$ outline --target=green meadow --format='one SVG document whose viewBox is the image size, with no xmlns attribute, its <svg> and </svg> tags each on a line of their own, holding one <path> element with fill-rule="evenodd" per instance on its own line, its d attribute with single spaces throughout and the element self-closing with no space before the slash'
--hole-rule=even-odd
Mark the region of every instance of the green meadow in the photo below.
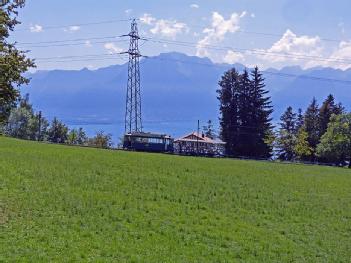
<svg viewBox="0 0 351 263">
<path fill-rule="evenodd" d="M 92 149 L 35 143 L 0 137 L 0 262 L 350 262 L 351 254 L 351 171 L 347 169 L 224 159 L 213 159 Z"/>
</svg>

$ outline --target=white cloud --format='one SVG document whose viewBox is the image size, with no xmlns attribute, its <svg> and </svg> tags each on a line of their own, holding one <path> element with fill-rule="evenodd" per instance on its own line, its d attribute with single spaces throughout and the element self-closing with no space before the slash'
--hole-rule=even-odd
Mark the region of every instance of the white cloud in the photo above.
<svg viewBox="0 0 351 263">
<path fill-rule="evenodd" d="M 155 24 L 155 26 L 149 31 L 153 34 L 158 34 L 162 35 L 166 37 L 175 38 L 177 34 L 190 32 L 189 31 L 189 29 L 185 23 L 178 22 L 175 20 L 169 20 L 159 19 Z"/>
<path fill-rule="evenodd" d="M 132 9 L 128 9 L 124 11 L 126 15 L 127 14 L 128 15 L 134 11 Z"/>
<path fill-rule="evenodd" d="M 197 8 L 201 7 L 197 4 L 191 4 L 190 7 L 195 9 L 199 9 Z"/>
<path fill-rule="evenodd" d="M 178 34 L 184 33 L 188 33 L 189 32 L 189 28 L 188 27 L 185 23 L 179 22 L 175 20 L 157 19 L 153 17 L 149 14 L 145 13 L 142 17 L 140 17 L 141 22 L 147 25 L 152 26 L 154 27 L 149 30 L 153 34 L 159 34 L 165 37 L 175 38 Z"/>
<path fill-rule="evenodd" d="M 235 52 L 231 50 L 229 50 L 225 56 L 224 58 L 224 62 L 230 64 L 239 63 L 243 63 L 245 60 L 245 58 L 243 54 L 238 52 Z"/>
<path fill-rule="evenodd" d="M 152 25 L 156 20 L 157 19 L 153 17 L 149 14 L 145 13 L 141 18 L 140 16 L 140 21 L 145 24 L 150 25 Z"/>
<path fill-rule="evenodd" d="M 108 50 L 110 54 L 112 54 L 119 53 L 123 51 L 124 50 L 118 47 L 113 43 L 109 42 L 111 43 L 106 43 L 104 46 L 104 48 Z"/>
<path fill-rule="evenodd" d="M 255 18 L 256 17 L 255 13 L 253 13 L 249 16 L 251 16 L 251 18 Z"/>
<path fill-rule="evenodd" d="M 240 29 L 239 22 L 240 24 L 240 19 L 246 15 L 246 10 L 240 14 L 234 12 L 229 19 L 225 20 L 223 16 L 217 12 L 212 13 L 212 22 L 211 27 L 203 29 L 203 33 L 207 35 L 197 43 L 197 56 L 203 57 L 210 55 L 206 47 L 206 46 L 217 43 L 223 41 L 226 34 L 229 33 L 234 33 Z"/>
<path fill-rule="evenodd" d="M 323 48 L 320 37 L 316 36 L 315 37 L 305 36 L 298 36 L 290 30 L 288 29 L 284 34 L 281 39 L 274 43 L 272 47 L 266 50 L 262 50 L 262 52 L 267 54 L 259 55 L 261 59 L 269 61 L 270 63 L 289 62 L 294 64 L 298 64 L 304 67 L 308 66 L 308 59 L 304 61 L 301 58 L 308 56 L 312 57 L 315 56 L 319 56 L 322 54 Z"/>
<path fill-rule="evenodd" d="M 43 27 L 40 25 L 36 24 L 32 26 L 30 26 L 30 32 L 34 33 L 38 33 L 43 31 Z"/>
<path fill-rule="evenodd" d="M 328 66 L 344 70 L 351 68 L 351 41 L 341 41 L 337 49 L 333 52 L 332 53 L 329 58 L 332 61 L 327 62 L 324 66 Z"/>
<path fill-rule="evenodd" d="M 88 47 L 92 47 L 91 41 L 87 40 L 86 42 L 85 40 L 85 46 Z"/>
<path fill-rule="evenodd" d="M 69 27 L 64 29 L 65 32 L 71 32 L 72 33 L 80 30 L 81 29 L 80 26 L 71 26 Z"/>
</svg>

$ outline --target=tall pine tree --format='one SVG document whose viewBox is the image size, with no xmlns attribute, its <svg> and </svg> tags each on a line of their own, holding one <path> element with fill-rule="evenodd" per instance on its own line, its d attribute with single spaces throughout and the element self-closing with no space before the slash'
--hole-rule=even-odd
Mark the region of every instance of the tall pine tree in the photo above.
<svg viewBox="0 0 351 263">
<path fill-rule="evenodd" d="M 234 68 L 227 71 L 222 77 L 219 83 L 220 88 L 217 91 L 218 95 L 218 99 L 220 103 L 220 124 L 221 128 L 220 135 L 222 140 L 226 142 L 226 153 L 230 155 L 236 155 L 235 148 L 238 142 L 238 129 L 239 125 L 238 106 L 238 100 L 239 80 L 240 76 L 238 72 Z"/>
<path fill-rule="evenodd" d="M 253 140 L 255 144 L 252 150 L 254 156 L 262 158 L 266 158 L 271 157 L 272 151 L 272 146 L 266 142 L 266 138 L 272 134 L 272 130 L 273 128 L 271 122 L 272 120 L 271 115 L 273 112 L 273 108 L 270 96 L 268 95 L 269 91 L 265 89 L 264 79 L 257 66 L 251 71 L 250 95 L 251 115 L 252 113 L 251 121 L 249 125 L 256 128 L 256 132 Z"/>
<path fill-rule="evenodd" d="M 311 157 L 307 158 L 307 160 L 311 161 L 315 161 L 315 156 L 316 148 L 318 144 L 320 139 L 319 112 L 319 108 L 317 102 L 315 98 L 314 97 L 311 103 L 308 107 L 305 113 L 304 118 L 304 128 L 306 132 L 308 135 L 308 142 L 312 150 L 312 152 Z"/>
<path fill-rule="evenodd" d="M 334 114 L 338 115 L 343 113 L 343 108 L 341 104 L 336 104 L 334 98 L 332 94 L 330 94 L 323 103 L 319 111 L 319 137 L 322 137 L 325 132 L 327 131 L 328 125 L 330 121 L 331 116 Z"/>
<path fill-rule="evenodd" d="M 282 121 L 278 124 L 280 125 L 279 131 L 279 135 L 277 141 L 277 151 L 278 157 L 280 160 L 289 161 L 293 160 L 295 156 L 294 153 L 294 149 L 296 141 L 296 115 L 293 111 L 292 107 L 289 106 L 281 117 L 280 120 Z"/>
<path fill-rule="evenodd" d="M 267 143 L 267 137 L 271 136 L 272 132 L 271 118 L 272 108 L 270 98 L 267 94 L 269 92 L 265 90 L 264 80 L 257 67 L 250 73 L 246 70 L 240 75 L 234 68 L 226 72 L 219 83 L 220 87 L 218 91 L 219 96 L 221 117 L 220 116 L 221 133 L 221 137 L 227 144 L 227 153 L 231 155 L 240 156 L 244 156 L 254 158 L 270 158 L 272 149 L 271 145 Z"/>
</svg>

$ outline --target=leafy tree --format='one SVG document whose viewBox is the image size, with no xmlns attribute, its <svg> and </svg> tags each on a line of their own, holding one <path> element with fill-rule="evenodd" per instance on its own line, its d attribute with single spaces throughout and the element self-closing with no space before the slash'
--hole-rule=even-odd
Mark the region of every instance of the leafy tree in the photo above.
<svg viewBox="0 0 351 263">
<path fill-rule="evenodd" d="M 5 134 L 12 137 L 23 139 L 30 139 L 30 130 L 31 118 L 33 117 L 32 112 L 25 108 L 20 107 L 18 108 L 14 108 L 10 113 L 7 123 L 5 127 Z"/>
<path fill-rule="evenodd" d="M 328 160 L 328 162 L 333 163 L 337 165 L 345 165 L 346 161 L 350 162 L 349 163 L 349 168 L 351 168 L 351 114 L 332 115 L 326 133 L 322 136 L 321 143 L 318 145 L 317 150 L 318 157 Z"/>
<path fill-rule="evenodd" d="M 70 131 L 67 138 L 67 143 L 71 145 L 80 145 L 82 146 L 87 144 L 88 139 L 84 130 L 81 128 L 77 129 L 79 130 L 75 129 L 70 130 Z"/>
<path fill-rule="evenodd" d="M 32 116 L 32 117 L 29 124 L 29 139 L 32 140 L 43 141 L 45 140 L 47 135 L 47 131 L 49 124 L 47 120 L 42 116 L 41 112 L 40 112 L 36 114 Z"/>
<path fill-rule="evenodd" d="M 214 126 L 211 120 L 208 120 L 207 125 L 205 126 L 203 126 L 203 131 L 205 136 L 209 138 L 214 139 L 216 136 Z"/>
<path fill-rule="evenodd" d="M 295 144 L 293 149 L 294 151 L 295 156 L 298 160 L 302 160 L 307 159 L 311 156 L 312 152 L 313 149 L 310 146 L 308 142 L 308 135 L 306 131 L 305 131 L 303 127 L 301 127 L 298 132 Z"/>
<path fill-rule="evenodd" d="M 308 135 L 308 142 L 312 149 L 312 153 L 310 157 L 305 160 L 309 160 L 311 161 L 315 160 L 315 154 L 316 148 L 319 142 L 320 138 L 319 114 L 319 110 L 317 102 L 315 98 L 314 97 L 311 103 L 307 109 L 304 116 L 304 128 Z"/>
<path fill-rule="evenodd" d="M 33 61 L 26 57 L 26 53 L 17 49 L 14 43 L 8 41 L 10 34 L 14 29 L 16 25 L 20 23 L 17 19 L 18 9 L 24 6 L 24 1 L 19 1 L 16 0 L 12 1 L 3 1 L 0 10 L 0 124 L 6 121 L 10 114 L 11 109 L 16 106 L 16 102 L 20 95 L 18 88 L 21 85 L 26 84 L 30 81 L 23 74 L 30 68 L 35 66 Z"/>
<path fill-rule="evenodd" d="M 68 134 L 67 139 L 67 143 L 71 145 L 78 145 L 78 131 L 76 129 L 72 129 Z"/>
<path fill-rule="evenodd" d="M 84 130 L 82 129 L 84 128 L 79 128 L 77 132 L 77 141 L 78 145 L 86 145 L 88 140 L 88 138 Z"/>
<path fill-rule="evenodd" d="M 52 142 L 53 143 L 64 143 L 67 141 L 68 137 L 68 130 L 67 126 L 60 121 L 55 117 L 52 122 L 51 125 L 48 130 L 48 141 Z"/>
<path fill-rule="evenodd" d="M 327 130 L 328 126 L 331 116 L 334 114 L 338 115 L 343 113 L 343 108 L 341 104 L 336 104 L 333 95 L 330 94 L 323 103 L 319 111 L 319 132 L 320 138 Z"/>
<path fill-rule="evenodd" d="M 294 149 L 296 141 L 296 115 L 293 111 L 292 107 L 289 106 L 281 117 L 280 120 L 282 121 L 278 124 L 280 125 L 278 139 L 277 138 L 278 158 L 281 160 L 289 161 L 294 159 L 295 155 L 294 153 Z"/>
<path fill-rule="evenodd" d="M 44 140 L 48 124 L 47 120 L 41 116 L 41 113 L 35 114 L 32 106 L 29 101 L 28 93 L 24 98 L 20 99 L 19 103 L 17 108 L 13 108 L 10 113 L 10 115 L 4 129 L 6 134 L 10 136 L 22 139 L 35 140 Z"/>
<path fill-rule="evenodd" d="M 97 133 L 95 137 L 89 139 L 88 144 L 91 147 L 101 148 L 108 149 L 112 147 L 113 146 L 112 137 L 110 134 L 106 134 L 102 131 L 101 131 Z"/>
</svg>

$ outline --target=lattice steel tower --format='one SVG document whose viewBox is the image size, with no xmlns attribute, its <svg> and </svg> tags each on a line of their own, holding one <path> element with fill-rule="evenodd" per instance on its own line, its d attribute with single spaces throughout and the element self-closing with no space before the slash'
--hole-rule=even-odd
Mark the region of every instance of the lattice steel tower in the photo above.
<svg viewBox="0 0 351 263">
<path fill-rule="evenodd" d="M 139 62 L 141 55 L 139 51 L 138 43 L 140 38 L 138 32 L 137 23 L 134 18 L 131 25 L 131 32 L 126 36 L 130 36 L 130 44 L 129 51 L 125 53 L 129 54 L 128 77 L 127 91 L 126 100 L 125 123 L 125 133 L 142 132 L 142 124 L 141 103 L 140 80 L 140 71 Z"/>
</svg>

